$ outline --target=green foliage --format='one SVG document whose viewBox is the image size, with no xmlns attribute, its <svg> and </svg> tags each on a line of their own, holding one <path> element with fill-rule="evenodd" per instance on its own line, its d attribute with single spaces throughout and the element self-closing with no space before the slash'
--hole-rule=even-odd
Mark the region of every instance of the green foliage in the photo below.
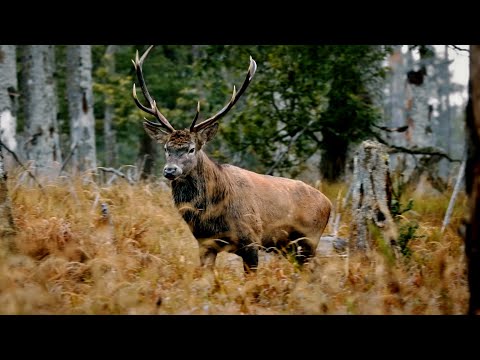
<svg viewBox="0 0 480 360">
<path fill-rule="evenodd" d="M 103 123 L 105 104 L 114 105 L 114 127 L 117 135 L 119 164 L 134 164 L 139 154 L 141 138 L 143 134 L 142 120 L 146 117 L 152 120 L 151 116 L 145 114 L 135 106 L 132 97 L 132 87 L 134 82 L 138 84 L 131 61 L 135 56 L 136 49 L 140 55 L 146 50 L 146 46 L 137 47 L 131 46 L 118 46 L 115 55 L 115 74 L 109 74 L 106 65 L 105 52 L 106 46 L 93 46 L 94 68 L 95 116 L 97 124 L 97 147 L 99 154 L 99 159 L 103 159 Z M 172 123 L 177 128 L 185 126 L 190 114 L 185 109 L 184 103 L 177 104 L 177 99 L 181 93 L 188 93 L 186 81 L 191 75 L 189 69 L 190 55 L 188 46 L 174 46 L 160 45 L 153 49 L 143 67 L 146 82 L 150 93 L 156 101 L 160 110 Z M 141 90 L 137 89 L 139 100 L 144 101 Z M 194 103 L 192 100 L 190 111 L 192 119 L 194 111 Z"/>
<path fill-rule="evenodd" d="M 385 239 L 384 234 L 377 226 L 372 223 L 368 223 L 368 230 L 372 238 L 377 246 L 378 251 L 382 254 L 384 259 L 387 261 L 390 266 L 394 264 L 396 259 L 395 260 L 395 255 L 388 241 Z"/>
<path fill-rule="evenodd" d="M 136 152 L 131 150 L 135 148 L 142 130 L 138 125 L 143 115 L 134 105 L 132 108 L 132 100 L 131 89 L 133 82 L 133 76 L 123 71 L 117 59 L 116 64 L 117 70 L 113 73 L 109 73 L 106 62 L 110 60 L 106 58 L 105 50 L 107 46 L 93 46 L 93 52 L 94 62 L 93 77 L 94 81 L 93 88 L 95 99 L 94 110 L 96 122 L 96 126 L 97 156 L 100 162 L 103 160 L 104 144 L 103 122 L 105 109 L 105 105 L 112 105 L 114 110 L 113 123 L 119 145 L 119 164 L 134 164 Z M 117 54 L 117 58 L 121 57 L 122 54 Z"/>
<path fill-rule="evenodd" d="M 175 128 L 187 128 L 194 117 L 197 101 L 201 102 L 200 121 L 218 112 L 230 99 L 233 85 L 240 86 L 244 79 L 250 55 L 257 61 L 258 67 L 254 81 L 232 111 L 222 119 L 218 135 L 206 149 L 217 161 L 231 163 L 265 173 L 276 163 L 275 173 L 294 176 L 304 168 L 305 161 L 313 154 L 321 150 L 327 178 L 335 178 L 342 173 L 348 148 L 371 135 L 371 126 L 379 116 L 371 98 L 376 82 L 385 75 L 381 62 L 389 48 L 381 46 L 355 45 L 200 45 L 158 45 L 151 52 L 143 67 L 147 85 L 159 108 Z M 134 104 L 131 93 L 133 84 L 136 80 L 131 61 L 137 49 L 141 55 L 148 46 L 117 45 L 114 57 L 115 71 L 108 72 L 106 54 L 107 45 L 92 45 L 94 105 L 96 125 L 97 157 L 101 166 L 104 156 L 103 123 L 106 105 L 113 105 L 114 111 L 113 126 L 116 133 L 118 152 L 118 166 L 135 163 L 139 155 L 143 132 L 142 120 L 145 115 Z M 60 136 L 64 156 L 69 150 L 69 120 L 66 92 L 66 45 L 57 45 L 56 50 L 56 74 Z M 20 113 L 18 126 L 21 130 L 23 118 Z M 302 132 L 294 143 L 291 138 Z M 139 99 L 143 102 L 143 96 L 139 92 Z"/>
<path fill-rule="evenodd" d="M 413 199 L 409 199 L 407 204 L 403 209 L 401 203 L 398 198 L 393 198 L 392 200 L 390 209 L 393 216 L 395 217 L 404 213 L 412 209 L 413 207 Z"/>
<path fill-rule="evenodd" d="M 240 100 L 234 111 L 222 123 L 220 135 L 226 145 L 225 152 L 239 164 L 263 172 L 272 166 L 285 146 L 289 146 L 289 154 L 278 163 L 277 172 L 291 175 L 300 169 L 307 159 L 320 149 L 326 156 L 324 160 L 328 163 L 330 154 L 336 153 L 345 158 L 349 146 L 359 142 L 371 135 L 371 126 L 378 118 L 379 113 L 370 99 L 370 89 L 374 82 L 385 75 L 381 62 L 386 53 L 386 49 L 378 46 L 330 46 L 278 45 L 274 46 L 206 46 L 203 55 L 195 63 L 202 77 L 205 88 L 212 91 L 208 96 L 207 110 L 219 109 L 227 100 L 232 87 L 225 87 L 225 82 L 229 80 L 239 86 L 243 78 L 250 54 L 258 63 L 257 76 L 247 91 L 247 96 Z M 343 165 L 339 162 L 330 175 L 334 178 L 343 172 Z M 292 137 L 303 130 L 302 134 L 295 143 L 290 143 Z M 223 75 L 220 84 L 218 73 Z"/>
<path fill-rule="evenodd" d="M 410 257 L 412 253 L 408 245 L 410 241 L 421 237 L 416 235 L 416 232 L 419 226 L 418 223 L 410 221 L 402 225 L 399 229 L 399 236 L 397 242 L 397 244 L 400 248 L 401 253 L 406 257 Z"/>
<path fill-rule="evenodd" d="M 391 190 L 392 197 L 390 205 L 390 211 L 397 225 L 400 225 L 399 230 L 399 234 L 397 242 L 401 252 L 405 257 L 410 257 L 411 251 L 408 245 L 411 240 L 418 238 L 420 237 L 415 234 L 419 227 L 417 222 L 407 220 L 403 217 L 401 215 L 413 209 L 414 202 L 412 198 L 410 198 L 405 206 L 402 202 L 402 198 L 406 190 L 407 183 L 403 180 L 403 176 L 399 175 L 395 180 Z M 402 225 L 399 224 L 403 221 Z"/>
<path fill-rule="evenodd" d="M 413 199 L 408 199 L 407 205 L 403 207 L 402 201 L 401 199 L 406 190 L 407 183 L 404 180 L 402 175 L 397 175 L 399 176 L 395 176 L 395 180 L 394 180 L 392 185 L 391 190 L 392 197 L 390 205 L 390 210 L 393 217 L 396 218 L 406 212 L 413 208 Z"/>
<path fill-rule="evenodd" d="M 410 52 L 412 50 L 416 50 L 418 51 L 420 56 L 422 59 L 434 57 L 435 56 L 435 52 L 431 45 L 413 45 L 409 47 Z"/>
</svg>

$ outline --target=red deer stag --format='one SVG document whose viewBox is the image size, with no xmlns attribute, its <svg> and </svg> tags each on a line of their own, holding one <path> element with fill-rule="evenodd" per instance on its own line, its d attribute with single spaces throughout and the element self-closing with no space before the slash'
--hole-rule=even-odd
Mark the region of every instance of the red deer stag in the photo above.
<svg viewBox="0 0 480 360">
<path fill-rule="evenodd" d="M 250 83 L 256 71 L 256 63 L 251 57 L 248 72 L 243 84 L 238 92 L 233 87 L 233 94 L 228 104 L 215 115 L 197 124 L 200 108 L 198 103 L 195 117 L 189 129 L 176 130 L 160 112 L 155 101 L 149 93 L 143 77 L 142 66 L 145 59 L 153 47 L 151 45 L 139 59 L 138 50 L 134 64 L 138 81 L 148 105 L 143 105 L 137 98 L 135 84 L 133 86 L 133 96 L 136 104 L 140 109 L 156 118 L 160 122 L 153 122 L 146 119 L 143 123 L 145 130 L 151 138 L 164 145 L 167 162 L 162 173 L 170 181 L 174 203 L 199 243 L 200 259 L 202 266 L 213 267 L 218 251 L 228 251 L 239 255 L 243 260 L 245 272 L 256 269 L 258 264 L 258 245 L 263 246 L 266 250 L 280 249 L 285 253 L 293 252 L 301 265 L 314 255 L 322 233 L 327 225 L 331 209 L 331 202 L 326 196 L 316 189 L 300 181 L 285 178 L 259 174 L 228 164 L 220 165 L 210 159 L 202 150 L 203 146 L 215 136 L 218 126 L 218 120 L 226 114 L 238 100 Z"/>
</svg>

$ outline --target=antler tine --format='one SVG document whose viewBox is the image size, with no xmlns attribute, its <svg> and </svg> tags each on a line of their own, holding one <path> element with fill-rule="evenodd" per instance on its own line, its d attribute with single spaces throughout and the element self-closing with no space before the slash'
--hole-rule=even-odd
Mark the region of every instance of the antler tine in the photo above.
<svg viewBox="0 0 480 360">
<path fill-rule="evenodd" d="M 257 64 L 250 55 L 250 62 L 247 74 L 243 83 L 239 91 L 237 93 L 234 85 L 232 96 L 230 100 L 218 113 L 211 117 L 196 125 L 195 124 L 198 114 L 196 116 L 190 128 L 190 131 L 198 132 L 198 131 L 207 127 L 214 122 L 217 121 L 227 113 L 231 109 L 241 96 L 248 86 L 253 78 L 257 68 Z"/>
<path fill-rule="evenodd" d="M 173 127 L 165 117 L 161 114 L 156 105 L 156 103 L 150 95 L 144 80 L 142 66 L 144 61 L 154 45 L 151 45 L 144 53 L 139 59 L 138 49 L 136 52 L 135 61 L 132 60 L 141 89 L 145 98 L 148 102 L 150 107 L 141 104 L 137 97 L 135 83 L 133 85 L 133 96 L 135 103 L 142 111 L 146 112 L 151 115 L 155 116 L 160 123 L 171 132 L 176 131 Z M 152 124 L 152 122 L 148 122 Z"/>
<path fill-rule="evenodd" d="M 197 105 L 197 109 L 196 114 L 193 121 L 192 122 L 191 126 L 190 127 L 190 131 L 193 132 L 194 130 L 195 124 L 198 118 L 200 111 L 200 101 L 198 101 Z"/>
</svg>

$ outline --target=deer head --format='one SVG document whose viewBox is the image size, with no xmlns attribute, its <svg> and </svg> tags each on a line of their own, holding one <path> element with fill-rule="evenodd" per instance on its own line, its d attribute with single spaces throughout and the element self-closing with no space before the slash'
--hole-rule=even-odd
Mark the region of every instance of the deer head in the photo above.
<svg viewBox="0 0 480 360">
<path fill-rule="evenodd" d="M 133 85 L 133 97 L 136 104 L 141 110 L 155 117 L 159 122 L 153 122 L 145 118 L 143 125 L 146 132 L 151 138 L 164 145 L 166 157 L 166 163 L 163 173 L 166 178 L 170 180 L 174 180 L 186 175 L 197 166 L 198 158 L 197 154 L 201 151 L 202 147 L 215 136 L 218 128 L 218 120 L 226 114 L 233 107 L 250 83 L 255 73 L 257 67 L 255 61 L 250 56 L 250 63 L 246 77 L 238 93 L 234 85 L 233 89 L 233 93 L 229 102 L 217 113 L 211 117 L 197 124 L 200 111 L 200 101 L 197 105 L 196 114 L 189 128 L 190 129 L 176 130 L 162 114 L 157 107 L 156 102 L 150 95 L 146 86 L 143 75 L 142 66 L 145 59 L 153 47 L 152 44 L 140 58 L 137 50 L 135 61 L 132 59 L 138 81 L 144 96 L 148 103 L 148 106 L 143 105 L 137 98 L 135 82 Z"/>
</svg>

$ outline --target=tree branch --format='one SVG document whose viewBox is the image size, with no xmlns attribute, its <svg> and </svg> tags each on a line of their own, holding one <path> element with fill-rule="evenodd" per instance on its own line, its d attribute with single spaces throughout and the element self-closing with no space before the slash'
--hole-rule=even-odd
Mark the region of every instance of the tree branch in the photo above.
<svg viewBox="0 0 480 360">
<path fill-rule="evenodd" d="M 451 47 L 455 50 L 465 52 L 470 53 L 470 50 L 469 49 L 465 49 L 461 48 L 456 45 L 446 45 Z"/>
<path fill-rule="evenodd" d="M 34 181 L 39 187 L 42 191 L 43 192 L 44 190 L 42 186 L 30 170 L 21 162 L 16 154 L 16 153 L 11 150 L 0 140 L 0 146 L 1 146 L 11 154 L 15 160 L 27 173 Z"/>
<path fill-rule="evenodd" d="M 310 126 L 314 121 L 312 118 L 303 129 L 298 132 L 291 138 L 289 143 L 288 144 L 286 149 L 279 155 L 277 157 L 274 163 L 269 169 L 266 173 L 266 174 L 270 175 L 274 172 L 273 171 L 279 164 L 284 157 L 289 151 L 290 149 L 297 140 Z"/>
<path fill-rule="evenodd" d="M 411 148 L 407 148 L 399 146 L 392 145 L 388 145 L 390 149 L 389 149 L 388 153 L 397 153 L 402 152 L 414 155 L 427 155 L 444 157 L 451 162 L 461 162 L 461 159 L 452 159 L 450 156 L 439 149 L 434 147 L 419 147 L 415 146 Z"/>
<path fill-rule="evenodd" d="M 277 106 L 275 102 L 275 98 L 273 90 L 271 93 L 271 101 L 272 105 L 276 112 L 278 116 L 280 121 L 284 123 L 285 123 L 283 114 Z"/>
<path fill-rule="evenodd" d="M 461 183 L 465 173 L 466 161 L 467 157 L 465 156 L 464 160 L 463 160 L 458 173 L 457 178 L 454 189 L 452 193 L 446 213 L 442 224 L 441 232 L 442 234 L 445 230 L 446 226 L 449 224 L 451 215 L 452 213 L 456 198 L 459 192 L 461 185 Z"/>
<path fill-rule="evenodd" d="M 389 144 L 384 140 L 377 134 L 374 134 L 375 138 L 380 142 L 388 147 L 389 147 L 388 153 L 405 153 L 415 155 L 422 155 L 439 156 L 445 158 L 451 162 L 461 162 L 461 159 L 453 159 L 447 154 L 441 150 L 432 146 L 430 147 L 422 147 L 414 146 L 410 148 L 399 146 Z"/>
<path fill-rule="evenodd" d="M 125 174 L 118 170 L 113 168 L 98 167 L 96 168 L 105 172 L 109 172 L 121 177 L 122 178 L 123 178 L 129 182 L 129 184 L 133 185 L 134 183 L 134 181 L 125 175 Z"/>
<path fill-rule="evenodd" d="M 408 129 L 408 125 L 403 126 L 394 128 L 391 128 L 383 126 L 378 126 L 374 124 L 373 125 L 373 126 L 379 129 L 389 132 L 404 132 Z"/>
<path fill-rule="evenodd" d="M 65 167 L 68 162 L 72 156 L 77 146 L 77 142 L 76 144 L 75 142 L 71 148 L 71 150 L 67 157 L 63 163 L 59 171 L 59 175 L 61 174 Z"/>
</svg>

